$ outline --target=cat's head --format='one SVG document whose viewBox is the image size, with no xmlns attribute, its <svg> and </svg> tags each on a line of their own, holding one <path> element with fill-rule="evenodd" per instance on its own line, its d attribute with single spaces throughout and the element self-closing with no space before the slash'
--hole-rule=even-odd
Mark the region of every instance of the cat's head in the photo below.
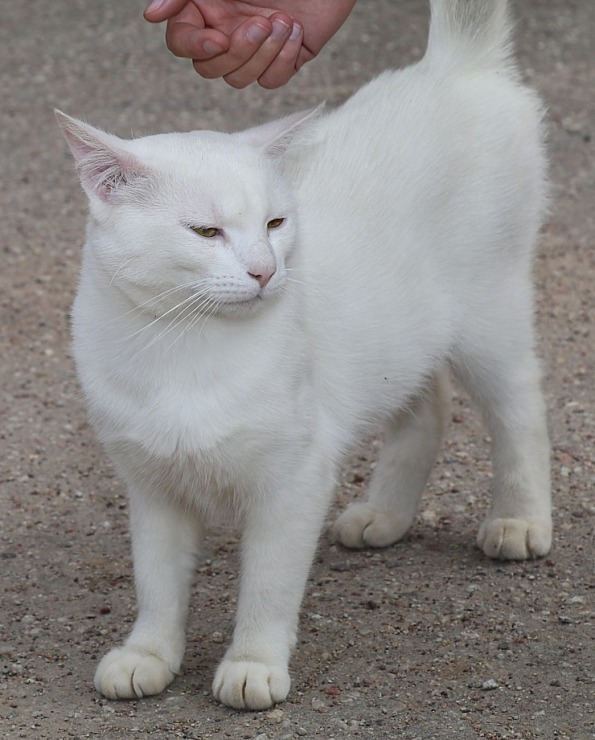
<svg viewBox="0 0 595 740">
<path fill-rule="evenodd" d="M 190 318 L 202 313 L 225 315 L 247 314 L 279 292 L 285 281 L 286 263 L 295 245 L 297 229 L 294 199 L 284 173 L 284 158 L 313 124 L 318 108 L 233 135 L 208 131 L 167 134 L 124 140 L 56 111 L 58 121 L 73 154 L 81 183 L 89 198 L 90 213 L 87 247 L 95 272 L 155 316 L 167 314 Z"/>
</svg>

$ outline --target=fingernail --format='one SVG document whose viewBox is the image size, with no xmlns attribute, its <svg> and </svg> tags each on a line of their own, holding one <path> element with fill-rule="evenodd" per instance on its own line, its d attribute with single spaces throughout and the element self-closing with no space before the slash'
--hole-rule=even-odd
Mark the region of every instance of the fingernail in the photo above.
<svg viewBox="0 0 595 740">
<path fill-rule="evenodd" d="M 270 34 L 269 30 L 261 25 L 257 24 L 254 24 L 247 29 L 246 35 L 249 41 L 255 44 L 259 44 L 266 40 Z"/>
<path fill-rule="evenodd" d="M 159 10 L 163 5 L 164 4 L 164 0 L 152 0 L 146 8 L 144 13 L 149 12 L 151 12 Z"/>
<path fill-rule="evenodd" d="M 296 41 L 300 36 L 302 32 L 302 28 L 299 24 L 295 23 L 294 23 L 292 27 L 292 31 L 290 36 L 290 40 L 292 41 Z"/>
<path fill-rule="evenodd" d="M 223 47 L 220 45 L 210 40 L 206 40 L 203 44 L 203 49 L 206 53 L 214 56 L 219 54 L 223 52 Z"/>
<path fill-rule="evenodd" d="M 290 26 L 280 19 L 273 20 L 271 38 L 274 40 L 280 40 L 286 36 Z"/>
</svg>

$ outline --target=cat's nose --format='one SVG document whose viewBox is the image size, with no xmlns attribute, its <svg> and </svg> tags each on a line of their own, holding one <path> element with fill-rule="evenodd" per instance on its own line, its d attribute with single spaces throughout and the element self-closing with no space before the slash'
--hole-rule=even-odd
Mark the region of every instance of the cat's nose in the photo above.
<svg viewBox="0 0 595 740">
<path fill-rule="evenodd" d="M 261 288 L 264 288 L 268 283 L 276 271 L 276 267 L 272 266 L 273 267 L 263 267 L 248 271 L 248 273 L 250 276 L 258 281 Z"/>
</svg>

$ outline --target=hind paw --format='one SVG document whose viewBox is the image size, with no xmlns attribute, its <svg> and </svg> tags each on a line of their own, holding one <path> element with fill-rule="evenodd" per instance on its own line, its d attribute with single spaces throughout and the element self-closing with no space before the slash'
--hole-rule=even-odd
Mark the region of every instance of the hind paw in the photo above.
<svg viewBox="0 0 595 740">
<path fill-rule="evenodd" d="M 411 522 L 407 521 L 391 512 L 378 510 L 366 503 L 358 503 L 350 505 L 347 510 L 340 515 L 331 531 L 335 540 L 347 548 L 360 549 L 366 547 L 382 548 L 390 545 L 401 539 L 409 528 Z"/>
</svg>

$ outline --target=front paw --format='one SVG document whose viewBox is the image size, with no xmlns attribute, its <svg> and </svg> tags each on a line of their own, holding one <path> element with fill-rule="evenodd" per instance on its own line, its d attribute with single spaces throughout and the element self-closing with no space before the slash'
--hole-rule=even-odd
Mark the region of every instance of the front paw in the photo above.
<svg viewBox="0 0 595 740">
<path fill-rule="evenodd" d="M 551 546 L 552 532 L 551 523 L 546 521 L 527 521 L 522 519 L 508 518 L 487 519 L 482 525 L 478 533 L 477 544 L 488 557 L 507 560 L 522 560 L 546 556 Z"/>
<path fill-rule="evenodd" d="M 94 681 L 96 690 L 110 699 L 133 699 L 158 694 L 173 680 L 176 674 L 161 657 L 140 647 L 124 646 L 110 651 L 100 662 L 97 668 Z"/>
<path fill-rule="evenodd" d="M 283 700 L 287 697 L 290 687 L 290 678 L 287 670 L 284 666 L 272 665 L 256 662 L 224 660 L 219 666 L 213 684 L 213 693 L 216 699 L 222 703 L 235 709 L 256 710 L 266 709 Z"/>
</svg>

